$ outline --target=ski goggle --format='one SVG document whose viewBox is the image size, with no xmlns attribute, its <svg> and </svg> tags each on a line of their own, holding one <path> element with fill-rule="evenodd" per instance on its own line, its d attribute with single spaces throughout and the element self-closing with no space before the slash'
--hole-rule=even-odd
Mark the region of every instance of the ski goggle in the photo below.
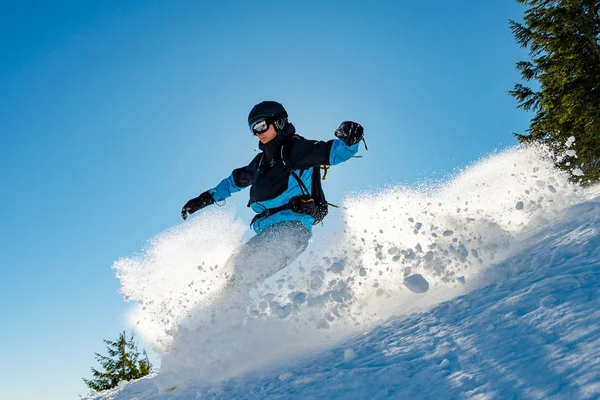
<svg viewBox="0 0 600 400">
<path fill-rule="evenodd" d="M 255 121 L 254 121 L 249 124 L 250 129 L 253 134 L 256 135 L 266 132 L 269 128 L 270 123 L 269 120 L 265 119 L 260 119 Z"/>
</svg>

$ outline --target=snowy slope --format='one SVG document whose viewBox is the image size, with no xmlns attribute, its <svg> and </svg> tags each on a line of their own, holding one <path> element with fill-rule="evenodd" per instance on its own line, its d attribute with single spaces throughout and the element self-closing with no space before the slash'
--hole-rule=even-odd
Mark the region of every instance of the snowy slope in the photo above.
<svg viewBox="0 0 600 400">
<path fill-rule="evenodd" d="M 228 213 L 208 214 L 155 238 L 143 255 L 120 260 L 114 265 L 126 296 L 138 303 L 131 315 L 143 335 L 163 355 L 160 373 L 91 398 L 108 399 L 283 398 L 600 398 L 600 235 L 600 189 L 577 190 L 566 182 L 566 176 L 553 170 L 549 161 L 538 150 L 512 149 L 475 164 L 444 185 L 433 189 L 394 189 L 348 199 L 345 203 L 345 235 L 334 236 L 282 273 L 252 290 L 252 299 L 241 307 L 217 296 L 227 277 L 221 266 L 242 238 L 243 226 Z M 427 285 L 410 286 L 416 275 L 427 281 Z"/>
</svg>

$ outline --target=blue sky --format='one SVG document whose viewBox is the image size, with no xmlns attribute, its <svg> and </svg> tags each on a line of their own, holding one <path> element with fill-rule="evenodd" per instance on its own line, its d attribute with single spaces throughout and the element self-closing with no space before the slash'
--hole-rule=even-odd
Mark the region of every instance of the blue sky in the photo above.
<svg viewBox="0 0 600 400">
<path fill-rule="evenodd" d="M 331 170 L 325 187 L 329 200 L 339 202 L 346 193 L 394 184 L 413 184 L 426 179 L 439 179 L 493 151 L 516 143 L 511 133 L 526 130 L 529 116 L 516 108 L 516 101 L 506 93 L 519 78 L 513 64 L 527 56 L 512 38 L 507 20 L 520 18 L 522 10 L 514 1 L 417 2 L 317 1 L 123 1 L 3 2 L 0 6 L 0 119 L 1 221 L 0 340 L 5 343 L 0 364 L 0 398 L 36 398 L 43 392 L 47 399 L 75 398 L 86 391 L 80 377 L 88 377 L 96 352 L 104 352 L 103 339 L 114 339 L 125 326 L 126 306 L 111 268 L 113 261 L 140 251 L 146 239 L 181 222 L 179 213 L 183 204 L 253 158 L 257 143 L 246 126 L 247 113 L 254 104 L 266 99 L 283 102 L 300 135 L 328 141 L 340 121 L 352 119 L 364 124 L 369 150 L 357 159 Z M 245 191 L 230 200 L 243 220 L 251 220 Z"/>
</svg>

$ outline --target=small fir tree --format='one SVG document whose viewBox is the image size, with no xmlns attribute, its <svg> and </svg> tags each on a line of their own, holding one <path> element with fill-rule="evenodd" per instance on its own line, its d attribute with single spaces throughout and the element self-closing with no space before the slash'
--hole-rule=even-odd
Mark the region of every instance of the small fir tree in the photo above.
<svg viewBox="0 0 600 400">
<path fill-rule="evenodd" d="M 143 350 L 143 358 L 140 359 L 140 353 L 134 338 L 134 332 L 128 341 L 126 338 L 126 333 L 124 330 L 119 336 L 118 340 L 114 342 L 107 340 L 103 340 L 107 345 L 108 356 L 96 353 L 95 357 L 105 371 L 100 371 L 94 368 L 91 368 L 93 376 L 92 380 L 83 379 L 87 386 L 92 389 L 98 391 L 108 390 L 117 386 L 122 381 L 128 381 L 140 378 L 149 374 L 152 369 L 152 365 L 149 359 L 147 352 Z"/>
<path fill-rule="evenodd" d="M 138 365 L 139 363 L 139 367 L 140 377 L 145 376 L 150 374 L 152 370 L 152 365 L 150 361 L 147 353 L 145 349 L 144 349 L 142 353 L 143 355 L 143 359 L 139 360 Z"/>
<path fill-rule="evenodd" d="M 537 80 L 540 89 L 536 91 L 517 83 L 509 93 L 518 100 L 520 108 L 534 112 L 527 135 L 515 134 L 521 142 L 539 142 L 549 145 L 557 156 L 557 164 L 560 168 L 575 172 L 572 180 L 590 182 L 600 181 L 600 0 L 516 0 L 527 8 L 524 15 L 524 23 L 518 23 L 511 20 L 510 25 L 517 42 L 524 48 L 528 48 L 531 60 L 518 62 L 517 67 L 525 81 Z"/>
</svg>

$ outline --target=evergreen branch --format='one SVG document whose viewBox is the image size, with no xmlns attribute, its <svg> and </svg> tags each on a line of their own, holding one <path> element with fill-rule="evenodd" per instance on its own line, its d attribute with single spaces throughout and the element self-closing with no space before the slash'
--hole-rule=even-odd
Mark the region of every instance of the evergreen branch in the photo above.
<svg viewBox="0 0 600 400">
<path fill-rule="evenodd" d="M 537 77 L 540 70 L 532 63 L 528 61 L 521 61 L 517 63 L 517 68 L 521 73 L 524 79 L 528 81 L 532 79 Z"/>
<path fill-rule="evenodd" d="M 518 108 L 522 108 L 526 111 L 533 109 L 539 109 L 540 105 L 541 97 L 539 92 L 535 92 L 531 89 L 520 84 L 515 84 L 514 89 L 509 92 L 512 96 L 516 98 L 519 102 Z"/>
</svg>

